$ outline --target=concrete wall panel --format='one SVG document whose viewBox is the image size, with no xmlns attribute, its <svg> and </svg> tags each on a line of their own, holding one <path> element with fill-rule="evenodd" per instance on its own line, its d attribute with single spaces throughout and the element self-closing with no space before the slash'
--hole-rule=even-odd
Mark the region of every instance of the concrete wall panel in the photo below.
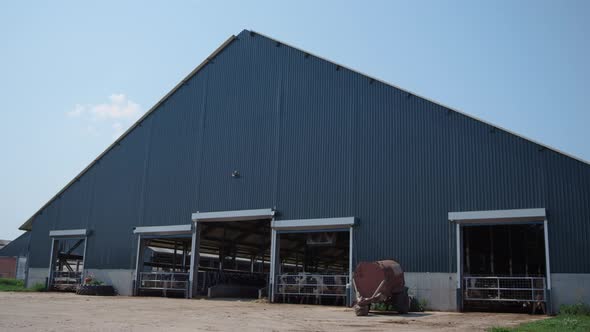
<svg viewBox="0 0 590 332">
<path fill-rule="evenodd" d="M 427 308 L 431 310 L 450 311 L 457 311 L 456 294 L 456 274 L 452 273 L 427 273 L 405 272 L 405 277 L 406 285 L 409 289 L 409 294 L 420 300 L 425 299 L 427 302 Z"/>
</svg>

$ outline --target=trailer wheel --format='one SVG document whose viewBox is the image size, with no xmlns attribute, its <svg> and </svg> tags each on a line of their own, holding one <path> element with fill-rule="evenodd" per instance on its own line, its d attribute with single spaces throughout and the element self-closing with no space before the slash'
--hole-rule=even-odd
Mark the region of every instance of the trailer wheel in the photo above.
<svg viewBox="0 0 590 332">
<path fill-rule="evenodd" d="M 79 285 L 76 290 L 76 294 L 81 295 L 88 295 L 107 296 L 111 296 L 115 295 L 115 291 L 113 287 L 110 285 Z"/>
<path fill-rule="evenodd" d="M 396 306 L 398 310 L 398 313 L 402 314 L 406 314 L 409 312 L 410 306 L 410 298 L 408 295 L 408 288 L 406 287 L 402 293 L 398 295 Z"/>
<path fill-rule="evenodd" d="M 76 290 L 76 294 L 79 295 L 96 295 L 96 290 L 92 287 L 88 285 L 79 285 Z"/>
<path fill-rule="evenodd" d="M 406 314 L 409 312 L 410 302 L 409 304 L 410 300 L 409 297 L 404 297 L 406 298 L 401 301 L 404 303 L 400 303 L 398 312 L 401 314 Z"/>
<path fill-rule="evenodd" d="M 109 285 L 98 285 L 96 291 L 96 295 L 101 296 L 114 296 L 115 294 L 115 290 L 113 286 Z"/>
<path fill-rule="evenodd" d="M 370 308 L 370 305 L 360 306 L 358 304 L 354 306 L 354 308 L 356 316 L 367 316 L 369 312 Z"/>
</svg>

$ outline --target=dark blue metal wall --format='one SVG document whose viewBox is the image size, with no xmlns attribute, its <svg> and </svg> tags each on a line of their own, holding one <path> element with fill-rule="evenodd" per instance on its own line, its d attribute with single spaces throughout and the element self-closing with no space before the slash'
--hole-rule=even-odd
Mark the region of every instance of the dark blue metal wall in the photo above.
<svg viewBox="0 0 590 332">
<path fill-rule="evenodd" d="M 153 112 L 35 218 L 32 232 L 31 267 L 47 267 L 49 260 L 49 229 L 89 228 L 93 232 L 88 241 L 87 268 L 133 269 L 136 242 L 131 230 L 138 225 L 190 224 L 191 212 L 265 208 L 276 207 L 281 219 L 357 216 L 360 225 L 355 229 L 354 260 L 397 259 L 408 271 L 455 272 L 455 233 L 446 216 L 449 211 L 485 210 L 544 207 L 548 209 L 552 272 L 590 272 L 590 166 L 471 118 L 262 36 L 244 31 Z M 232 178 L 233 170 L 238 170 L 242 177 Z"/>
<path fill-rule="evenodd" d="M 4 256 L 5 257 L 22 257 L 27 256 L 28 252 L 30 236 L 30 231 L 22 234 L 0 250 L 0 257 Z"/>
</svg>

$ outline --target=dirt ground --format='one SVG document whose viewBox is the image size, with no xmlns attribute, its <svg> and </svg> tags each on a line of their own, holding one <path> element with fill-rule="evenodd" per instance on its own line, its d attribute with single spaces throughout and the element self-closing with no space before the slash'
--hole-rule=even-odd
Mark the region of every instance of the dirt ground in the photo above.
<svg viewBox="0 0 590 332">
<path fill-rule="evenodd" d="M 440 312 L 429 312 L 404 315 L 390 314 L 372 314 L 366 317 L 356 317 L 352 309 L 340 307 L 258 303 L 245 300 L 213 300 L 197 299 L 193 300 L 145 297 L 93 297 L 64 293 L 24 293 L 0 292 L 0 331 L 200 331 L 352 331 L 483 331 L 492 326 L 511 326 L 544 317 L 519 314 L 460 313 Z"/>
</svg>

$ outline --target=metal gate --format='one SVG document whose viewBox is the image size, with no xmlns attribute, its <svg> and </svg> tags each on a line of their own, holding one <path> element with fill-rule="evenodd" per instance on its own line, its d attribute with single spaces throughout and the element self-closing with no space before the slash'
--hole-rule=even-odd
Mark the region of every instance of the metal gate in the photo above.
<svg viewBox="0 0 590 332">
<path fill-rule="evenodd" d="M 347 294 L 347 286 L 349 279 L 349 275 L 324 275 L 301 273 L 287 273 L 276 276 L 275 289 L 275 295 L 279 297 L 276 299 L 285 302 L 293 301 L 321 304 L 323 299 L 331 299 L 335 302 L 341 301 L 344 305 Z"/>
<path fill-rule="evenodd" d="M 546 302 L 546 281 L 545 277 L 511 277 L 489 276 L 470 276 L 463 278 L 465 287 L 464 290 L 465 295 L 464 299 L 468 301 L 493 301 L 516 302 Z"/>
<path fill-rule="evenodd" d="M 186 295 L 189 289 L 189 273 L 169 272 L 140 272 L 139 290 L 145 290 L 160 291 L 165 294 L 169 291 L 172 292 L 182 292 Z"/>
<path fill-rule="evenodd" d="M 71 291 L 76 289 L 77 285 L 82 284 L 82 271 L 53 271 L 53 278 L 50 288 L 56 290 L 69 290 Z"/>
</svg>

